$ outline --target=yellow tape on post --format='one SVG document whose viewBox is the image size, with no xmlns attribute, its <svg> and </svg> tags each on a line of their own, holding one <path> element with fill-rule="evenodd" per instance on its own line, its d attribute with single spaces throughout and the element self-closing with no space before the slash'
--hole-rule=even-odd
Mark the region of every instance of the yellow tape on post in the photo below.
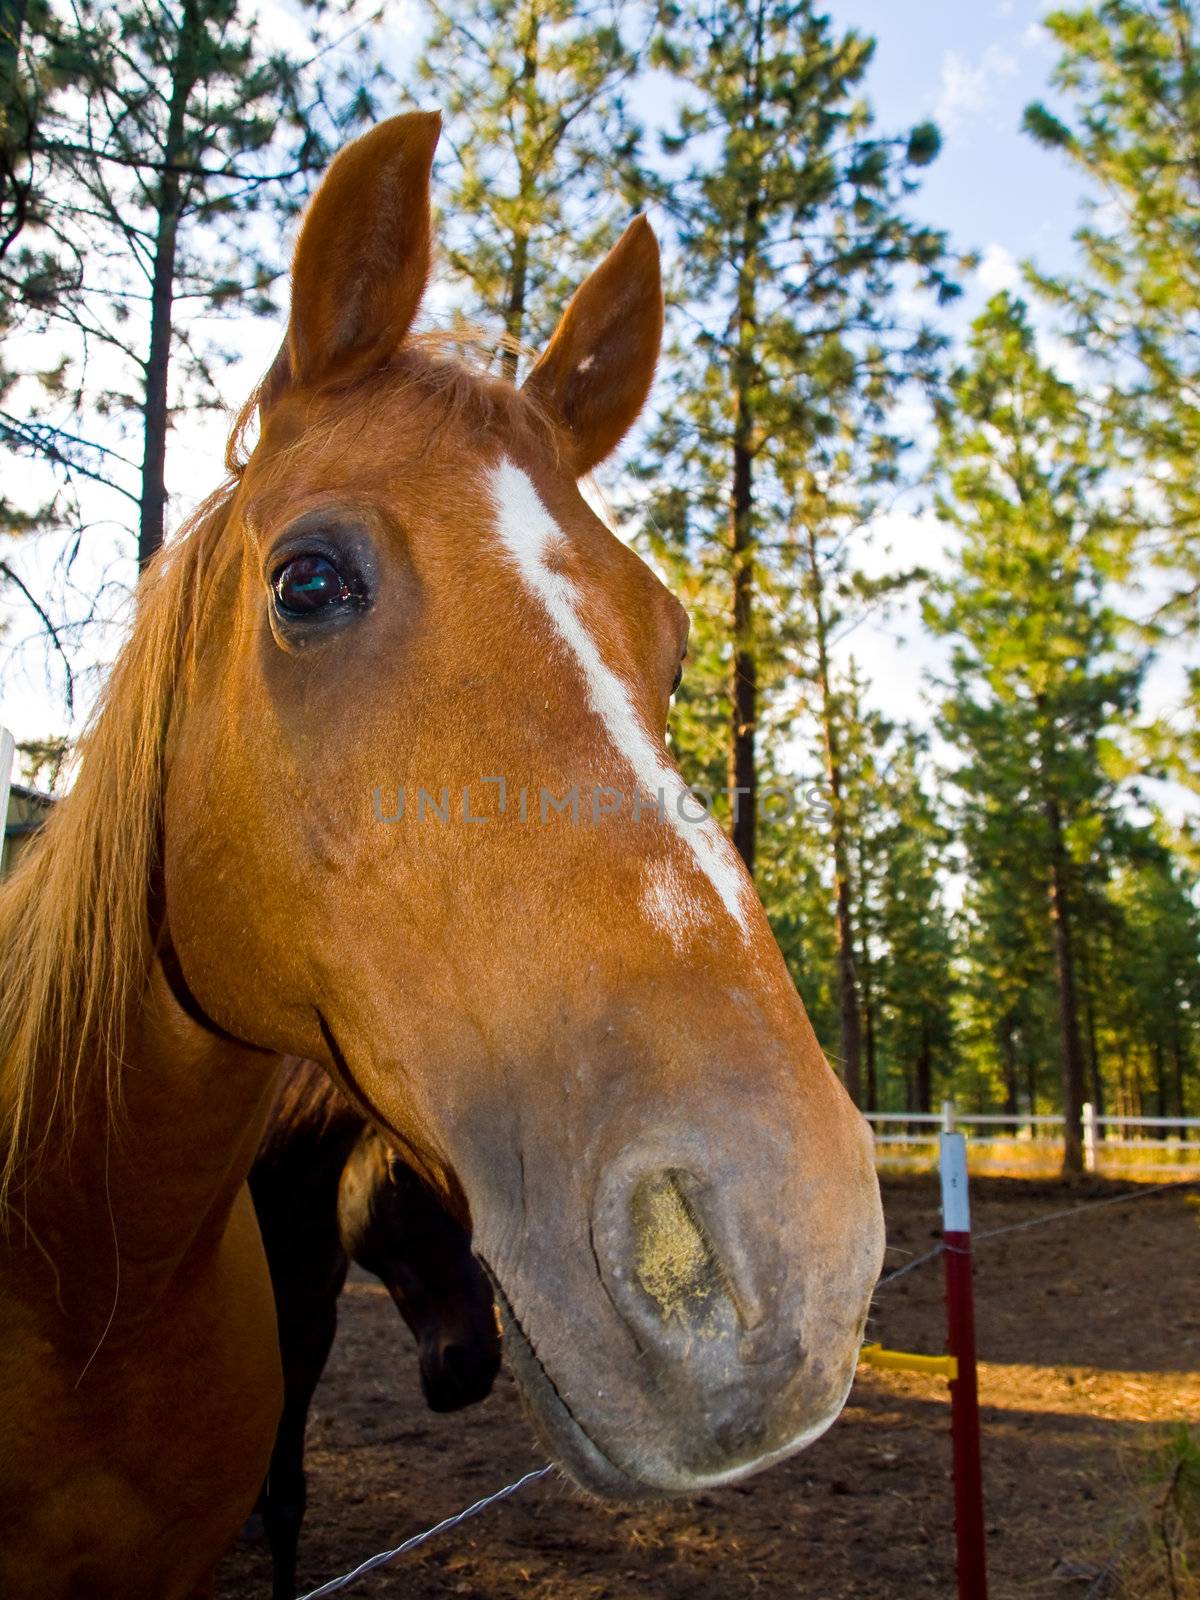
<svg viewBox="0 0 1200 1600">
<path fill-rule="evenodd" d="M 944 1377 L 948 1381 L 956 1380 L 958 1373 L 957 1359 L 951 1355 L 932 1356 L 884 1349 L 879 1343 L 870 1343 L 863 1346 L 860 1352 L 860 1362 L 883 1369 L 909 1371 L 927 1375 Z"/>
</svg>

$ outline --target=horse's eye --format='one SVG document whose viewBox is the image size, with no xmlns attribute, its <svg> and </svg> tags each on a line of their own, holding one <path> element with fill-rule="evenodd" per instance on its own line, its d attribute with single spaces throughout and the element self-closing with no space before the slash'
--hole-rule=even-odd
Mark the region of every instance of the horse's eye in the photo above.
<svg viewBox="0 0 1200 1600">
<path fill-rule="evenodd" d="M 671 686 L 670 692 L 671 696 L 675 695 L 681 686 L 683 675 L 683 665 L 681 661 L 678 667 Z"/>
<path fill-rule="evenodd" d="M 360 600 L 362 595 L 346 581 L 330 559 L 321 554 L 308 554 L 291 557 L 275 573 L 272 586 L 277 605 L 282 612 L 293 617 L 310 617 L 336 606 Z"/>
</svg>

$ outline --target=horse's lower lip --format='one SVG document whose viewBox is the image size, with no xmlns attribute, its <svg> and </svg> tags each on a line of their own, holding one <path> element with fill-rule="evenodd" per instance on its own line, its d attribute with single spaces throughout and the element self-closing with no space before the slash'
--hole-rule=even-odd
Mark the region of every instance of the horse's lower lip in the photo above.
<svg viewBox="0 0 1200 1600">
<path fill-rule="evenodd" d="M 547 1372 L 491 1267 L 487 1268 L 503 1319 L 505 1352 L 526 1401 L 538 1435 L 555 1460 L 582 1489 L 609 1501 L 638 1502 L 664 1497 L 664 1491 L 636 1480 L 611 1460 L 577 1421 Z"/>
</svg>

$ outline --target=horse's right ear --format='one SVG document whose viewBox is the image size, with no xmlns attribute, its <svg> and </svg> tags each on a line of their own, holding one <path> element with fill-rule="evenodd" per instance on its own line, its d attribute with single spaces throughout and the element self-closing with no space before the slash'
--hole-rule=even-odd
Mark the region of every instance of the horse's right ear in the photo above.
<svg viewBox="0 0 1200 1600">
<path fill-rule="evenodd" d="M 568 462 L 576 477 L 583 476 L 616 447 L 633 423 L 647 399 L 660 348 L 664 306 L 658 243 L 646 217 L 638 217 L 571 299 L 547 347 L 528 376 L 525 387 L 564 427 Z"/>
<path fill-rule="evenodd" d="M 289 381 L 306 387 L 345 382 L 387 362 L 404 338 L 419 308 L 430 269 L 430 172 L 441 125 L 439 114 L 414 112 L 386 120 L 337 154 L 306 210 L 292 268 L 292 304 L 286 344 Z"/>
</svg>

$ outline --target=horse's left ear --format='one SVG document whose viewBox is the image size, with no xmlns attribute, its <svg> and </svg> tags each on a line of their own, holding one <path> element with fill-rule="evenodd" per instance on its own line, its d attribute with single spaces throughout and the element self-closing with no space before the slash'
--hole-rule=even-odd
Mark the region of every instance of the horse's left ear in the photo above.
<svg viewBox="0 0 1200 1600">
<path fill-rule="evenodd" d="M 613 450 L 638 416 L 649 392 L 660 347 L 663 322 L 663 298 L 659 251 L 654 233 L 644 217 L 638 217 L 629 227 L 601 265 L 588 277 L 571 300 L 551 340 L 526 381 L 525 389 L 564 424 L 570 445 L 570 468 L 581 477 Z"/>
<path fill-rule="evenodd" d="M 308 387 L 347 381 L 387 361 L 401 343 L 419 308 L 430 269 L 430 171 L 440 131 L 439 115 L 413 112 L 386 120 L 342 150 L 333 161 L 307 209 L 296 248 L 292 274 L 292 306 L 287 337 L 287 378 Z"/>
</svg>

